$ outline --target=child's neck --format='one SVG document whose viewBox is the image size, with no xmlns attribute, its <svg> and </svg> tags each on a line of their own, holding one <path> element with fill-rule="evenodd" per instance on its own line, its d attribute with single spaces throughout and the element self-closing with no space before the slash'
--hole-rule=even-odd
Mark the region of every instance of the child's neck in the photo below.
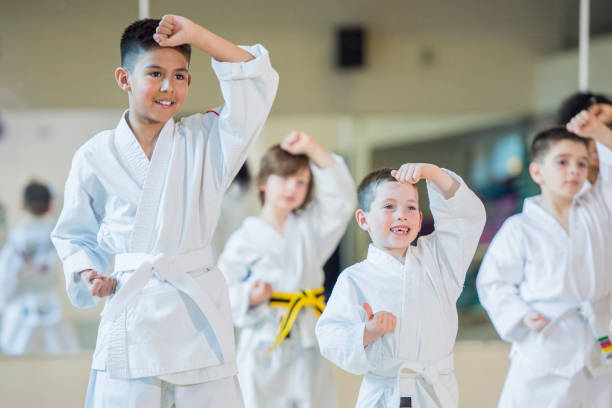
<svg viewBox="0 0 612 408">
<path fill-rule="evenodd" d="M 260 218 L 267 222 L 276 230 L 282 234 L 284 233 L 284 228 L 286 221 L 289 216 L 291 212 L 290 210 L 285 211 L 272 206 L 264 204 L 264 205 L 260 214 Z"/>
<path fill-rule="evenodd" d="M 375 244 L 375 246 L 379 247 L 379 249 L 382 249 L 402 263 L 404 263 L 407 251 L 407 248 L 382 248 Z"/>
<path fill-rule="evenodd" d="M 561 197 L 544 190 L 543 189 L 541 197 L 541 207 L 552 215 L 566 231 L 569 231 L 569 210 L 574 199 L 569 199 L 565 197 Z"/>
<path fill-rule="evenodd" d="M 126 118 L 127 123 L 148 159 L 151 160 L 152 156 L 158 136 L 165 123 L 143 123 L 137 119 L 130 116 L 130 112 L 128 111 Z"/>
</svg>

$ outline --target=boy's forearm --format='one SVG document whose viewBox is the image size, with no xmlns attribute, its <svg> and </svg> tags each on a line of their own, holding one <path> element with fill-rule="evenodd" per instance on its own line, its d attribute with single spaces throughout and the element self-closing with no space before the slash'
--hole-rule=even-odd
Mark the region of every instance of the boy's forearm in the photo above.
<svg viewBox="0 0 612 408">
<path fill-rule="evenodd" d="M 313 140 L 313 145 L 308 151 L 307 155 L 319 168 L 324 169 L 332 166 L 335 162 L 333 157 L 331 153 L 324 148 L 317 142 Z"/>
<path fill-rule="evenodd" d="M 594 137 L 593 138 L 595 141 L 607 147 L 607 148 L 612 150 L 612 130 L 607 127 L 605 129 L 606 131 L 601 133 L 601 134 Z"/>
<path fill-rule="evenodd" d="M 458 181 L 440 168 L 436 166 L 432 166 L 430 173 L 427 178 L 436 185 L 436 186 L 441 192 L 446 199 L 452 198 L 458 189 L 459 189 L 460 185 Z"/>
<path fill-rule="evenodd" d="M 211 56 L 216 60 L 220 62 L 245 62 L 254 59 L 253 55 L 227 40 L 213 33 L 201 26 L 194 23 L 192 37 L 191 45 L 205 52 Z"/>
</svg>

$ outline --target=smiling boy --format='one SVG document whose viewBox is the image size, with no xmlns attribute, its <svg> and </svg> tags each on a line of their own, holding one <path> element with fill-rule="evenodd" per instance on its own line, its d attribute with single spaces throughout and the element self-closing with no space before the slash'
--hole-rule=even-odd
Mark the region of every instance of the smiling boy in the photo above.
<svg viewBox="0 0 612 408">
<path fill-rule="evenodd" d="M 316 333 L 322 355 L 350 373 L 364 375 L 356 407 L 458 407 L 458 391 L 453 369 L 453 349 L 457 331 L 456 301 L 462 291 L 465 274 L 475 252 L 485 221 L 484 205 L 457 175 L 430 164 L 405 164 L 397 170 L 385 169 L 372 172 L 362 181 L 358 189 L 359 208 L 356 212 L 357 223 L 371 238 L 367 259 L 344 270 L 338 279 L 326 308 L 317 324 Z M 434 232 L 417 240 L 416 246 L 410 246 L 420 231 L 422 218 L 415 183 L 422 179 L 426 180 L 435 226 Z"/>
<path fill-rule="evenodd" d="M 552 128 L 539 133 L 533 141 L 531 151 L 532 161 L 529 168 L 532 179 L 540 186 L 541 194 L 525 200 L 522 212 L 507 219 L 489 246 L 477 277 L 477 287 L 480 298 L 501 338 L 512 343 L 511 364 L 499 403 L 500 408 L 517 407 L 609 407 L 612 400 L 612 357 L 609 339 L 612 335 L 609 330 L 612 280 L 609 266 L 612 260 L 609 244 L 611 238 L 612 178 L 612 131 L 591 113 L 583 111 L 568 124 L 568 128 Z M 592 188 L 582 191 L 588 172 L 588 136 L 596 142 L 600 160 L 600 169 L 597 181 Z"/>
<path fill-rule="evenodd" d="M 86 407 L 242 407 L 242 402 L 236 378 L 235 350 L 228 293 L 222 273 L 212 265 L 210 244 L 219 214 L 222 196 L 245 159 L 250 147 L 261 130 L 273 102 L 279 78 L 271 66 L 267 51 L 260 45 L 240 48 L 183 17 L 168 15 L 159 20 L 140 20 L 127 27 L 121 39 L 121 66 L 115 72 L 117 85 L 128 94 L 129 108 L 122 116 L 116 129 L 99 133 L 76 152 L 66 184 L 64 208 L 51 238 L 64 265 L 67 291 L 73 304 L 81 308 L 94 306 L 100 298 L 111 295 L 102 314 L 86 402 Z M 189 72 L 190 44 L 212 56 L 212 65 L 219 80 L 225 103 L 221 108 L 190 116 L 175 123 L 172 117 L 181 109 L 192 77 Z M 114 274 L 106 274 L 114 262 Z"/>
</svg>

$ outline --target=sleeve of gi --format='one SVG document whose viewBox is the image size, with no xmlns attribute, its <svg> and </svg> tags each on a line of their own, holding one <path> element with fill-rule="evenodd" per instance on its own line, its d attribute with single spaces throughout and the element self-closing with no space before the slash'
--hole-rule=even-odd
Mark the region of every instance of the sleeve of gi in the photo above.
<svg viewBox="0 0 612 408">
<path fill-rule="evenodd" d="M 607 212 L 607 223 L 612 229 L 612 150 L 600 143 L 597 143 L 597 148 L 599 160 L 599 171 L 598 178 L 594 187 L 597 195 L 599 195 L 602 199 Z"/>
<path fill-rule="evenodd" d="M 379 339 L 364 348 L 363 341 L 365 326 L 365 312 L 359 301 L 358 293 L 350 279 L 344 271 L 335 285 L 325 310 L 317 322 L 315 331 L 321 354 L 327 359 L 348 372 L 358 375 L 362 375 L 373 370 L 382 362 L 382 341 Z"/>
<path fill-rule="evenodd" d="M 97 182 L 94 175 L 88 172 L 86 159 L 79 151 L 75 155 L 65 187 L 64 200 L 64 206 L 57 223 L 51 235 L 52 241 L 63 264 L 68 296 L 74 306 L 80 308 L 91 307 L 97 304 L 99 298 L 91 296 L 84 282 L 78 273 L 86 269 L 92 269 L 104 273 L 109 269 L 112 259 L 112 254 L 105 253 L 98 245 L 97 237 L 100 227 L 99 221 L 100 217 L 94 210 L 93 206 L 94 198 L 92 192 Z"/>
<path fill-rule="evenodd" d="M 311 162 L 311 169 L 313 176 L 315 191 L 314 199 L 310 206 L 306 209 L 303 216 L 315 235 L 314 240 L 321 262 L 325 262 L 332 254 L 343 235 L 351 218 L 356 205 L 356 191 L 355 184 L 343 159 L 339 156 L 334 154 L 334 164 L 328 168 L 322 169 Z"/>
<path fill-rule="evenodd" d="M 431 211 L 434 219 L 435 227 L 434 233 L 424 239 L 431 246 L 442 272 L 448 271 L 448 276 L 453 282 L 458 294 L 462 291 L 466 272 L 472 260 L 485 224 L 486 216 L 484 206 L 480 199 L 471 191 L 460 177 L 451 171 L 444 170 L 461 184 L 451 199 L 446 199 L 433 182 L 427 181 L 427 187 Z"/>
<path fill-rule="evenodd" d="M 236 327 L 241 327 L 252 326 L 271 315 L 270 308 L 266 302 L 253 307 L 249 307 L 250 291 L 256 279 L 251 272 L 251 268 L 258 260 L 256 256 L 251 256 L 253 251 L 249 251 L 249 246 L 241 244 L 241 229 L 238 229 L 228 240 L 223 251 L 218 260 L 218 267 L 223 273 L 227 283 L 229 292 L 233 320 Z"/>
<path fill-rule="evenodd" d="M 278 86 L 279 77 L 271 65 L 268 52 L 261 44 L 249 47 L 241 47 L 253 55 L 255 59 L 245 62 L 231 63 L 212 60 L 212 66 L 218 78 L 225 103 L 218 112 L 218 116 L 209 131 L 207 151 L 205 160 L 209 160 L 215 166 L 209 166 L 216 172 L 215 179 L 220 192 L 224 192 L 229 186 L 245 160 L 252 145 L 261 131 L 272 106 Z"/>
<path fill-rule="evenodd" d="M 520 296 L 519 287 L 524 278 L 523 270 L 525 257 L 520 242 L 517 238 L 521 233 L 510 217 L 504 224 L 493 239 L 481 264 L 477 279 L 477 289 L 480 301 L 483 306 L 487 311 L 499 335 L 505 340 L 510 342 L 519 341 L 528 334 L 529 330 L 522 322 L 523 317 L 530 309 Z"/>
<path fill-rule="evenodd" d="M 0 252 L 0 310 L 2 310 L 13 294 L 16 288 L 19 277 L 19 273 L 24 263 L 23 258 L 16 246 L 11 233 L 9 235 L 5 244 Z"/>
</svg>

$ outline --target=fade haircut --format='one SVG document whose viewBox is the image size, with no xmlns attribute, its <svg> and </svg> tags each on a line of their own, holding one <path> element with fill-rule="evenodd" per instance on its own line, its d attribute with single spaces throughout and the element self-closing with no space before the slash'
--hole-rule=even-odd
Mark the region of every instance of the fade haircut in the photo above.
<svg viewBox="0 0 612 408">
<path fill-rule="evenodd" d="M 594 104 L 605 104 L 612 105 L 612 101 L 607 97 L 605 95 L 588 92 L 578 92 L 569 96 L 562 104 L 557 113 L 557 124 L 564 127 L 572 118 L 583 110 L 587 109 Z"/>
<path fill-rule="evenodd" d="M 303 169 L 308 169 L 310 176 L 310 181 L 304 201 L 296 211 L 306 208 L 313 198 L 314 192 L 314 181 L 312 173 L 310 169 L 310 159 L 304 154 L 294 155 L 282 149 L 280 145 L 276 144 L 269 148 L 260 161 L 259 173 L 257 179 L 257 184 L 259 187 L 266 184 L 269 176 L 274 175 L 285 177 L 293 175 Z M 264 205 L 265 201 L 265 192 L 260 190 L 259 193 L 260 204 Z"/>
<path fill-rule="evenodd" d="M 152 49 L 163 48 L 173 48 L 183 55 L 189 64 L 191 53 L 191 46 L 188 44 L 184 44 L 174 47 L 162 47 L 152 38 L 161 19 L 142 19 L 134 22 L 125 29 L 122 35 L 120 43 L 121 61 L 121 66 L 132 72 L 140 54 Z"/>
<path fill-rule="evenodd" d="M 531 161 L 542 162 L 549 151 L 554 145 L 563 140 L 567 140 L 578 143 L 583 144 L 588 151 L 588 139 L 580 137 L 570 132 L 565 127 L 554 127 L 540 132 L 535 137 L 531 145 Z"/>
<path fill-rule="evenodd" d="M 27 211 L 36 216 L 40 216 L 44 214 L 49 210 L 51 201 L 51 195 L 50 191 L 46 185 L 33 181 L 26 186 L 24 193 L 24 204 Z"/>
<path fill-rule="evenodd" d="M 371 208 L 371 205 L 375 198 L 377 189 L 380 184 L 384 182 L 398 182 L 391 174 L 392 168 L 383 168 L 371 172 L 362 180 L 358 187 L 357 193 L 358 197 L 359 208 L 364 211 L 369 212 Z"/>
</svg>

